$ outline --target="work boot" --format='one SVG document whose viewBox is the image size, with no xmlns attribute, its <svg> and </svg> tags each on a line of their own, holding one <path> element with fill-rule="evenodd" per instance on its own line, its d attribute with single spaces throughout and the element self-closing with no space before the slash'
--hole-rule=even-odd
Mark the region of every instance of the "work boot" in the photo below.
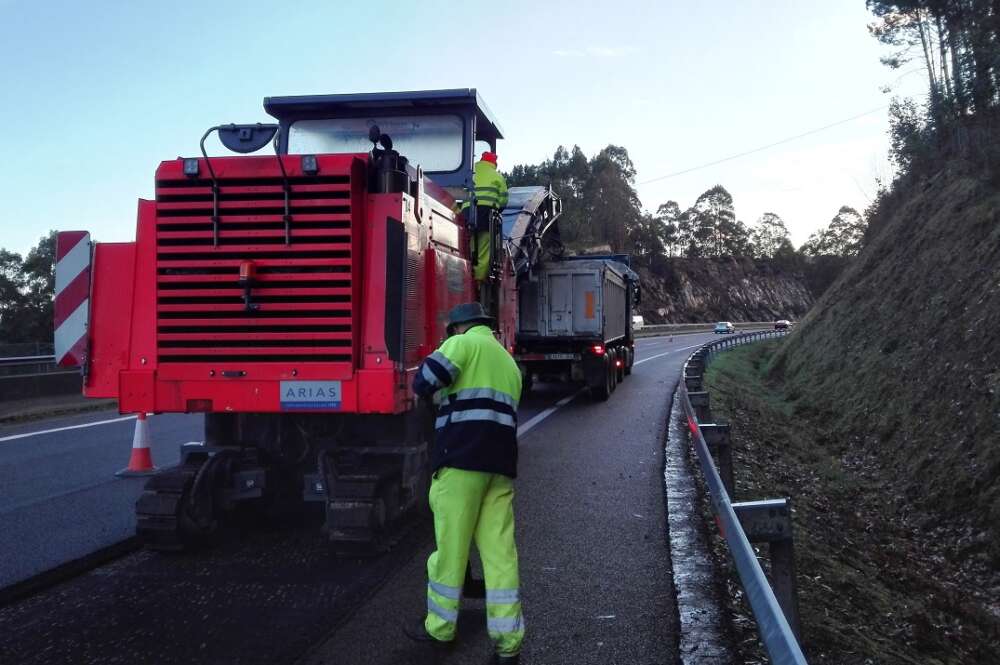
<svg viewBox="0 0 1000 665">
<path fill-rule="evenodd" d="M 438 640 L 427 632 L 423 616 L 419 620 L 407 622 L 403 626 L 403 632 L 409 639 L 415 642 L 428 645 L 436 648 L 445 649 L 450 648 L 453 643 L 449 641 Z"/>
<path fill-rule="evenodd" d="M 493 660 L 491 661 L 492 665 L 519 665 L 520 661 L 519 654 L 507 655 L 495 654 Z"/>
</svg>

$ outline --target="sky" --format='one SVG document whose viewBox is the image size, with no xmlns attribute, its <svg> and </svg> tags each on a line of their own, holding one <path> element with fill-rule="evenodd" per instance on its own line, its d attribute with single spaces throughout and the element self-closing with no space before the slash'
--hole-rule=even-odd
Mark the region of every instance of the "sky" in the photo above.
<svg viewBox="0 0 1000 665">
<path fill-rule="evenodd" d="M 751 225 L 763 212 L 777 212 L 787 223 L 796 246 L 829 221 L 842 204 L 864 209 L 876 191 L 876 178 L 892 178 L 887 155 L 887 106 L 892 95 L 919 96 L 923 83 L 920 71 L 891 72 L 878 62 L 884 50 L 868 33 L 865 0 L 718 0 L 713 3 L 600 1 L 454 3 L 448 2 L 253 2 L 83 2 L 0 0 L 0 126 L 5 127 L 5 159 L 0 160 L 0 247 L 24 253 L 50 230 L 88 229 L 96 240 L 119 241 L 134 239 L 136 199 L 153 197 L 153 174 L 160 160 L 196 155 L 203 130 L 218 123 L 269 121 L 261 103 L 265 96 L 476 87 L 505 130 L 499 149 L 501 170 L 550 157 L 558 145 L 578 145 L 589 156 L 611 143 L 627 147 L 638 171 L 637 192 L 649 211 L 671 199 L 688 208 L 700 193 L 719 183 L 732 193 L 738 218 Z M 736 159 L 669 178 L 660 178 L 866 114 L 861 117 Z"/>
</svg>

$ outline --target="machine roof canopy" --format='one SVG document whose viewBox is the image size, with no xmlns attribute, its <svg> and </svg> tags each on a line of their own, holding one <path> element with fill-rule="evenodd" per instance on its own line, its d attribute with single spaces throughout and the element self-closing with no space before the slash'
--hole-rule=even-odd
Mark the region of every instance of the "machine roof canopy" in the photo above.
<svg viewBox="0 0 1000 665">
<path fill-rule="evenodd" d="M 456 89 L 413 91 L 268 97 L 264 99 L 264 109 L 272 116 L 283 121 L 306 116 L 353 117 L 362 112 L 377 109 L 388 111 L 400 109 L 414 109 L 433 113 L 436 108 L 442 111 L 463 108 L 476 111 L 477 140 L 503 139 L 502 129 L 474 87 Z"/>
</svg>

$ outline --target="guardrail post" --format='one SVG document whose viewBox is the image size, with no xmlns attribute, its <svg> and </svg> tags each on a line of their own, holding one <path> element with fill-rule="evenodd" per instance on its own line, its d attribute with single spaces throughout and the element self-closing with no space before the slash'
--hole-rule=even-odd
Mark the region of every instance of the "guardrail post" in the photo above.
<svg viewBox="0 0 1000 665">
<path fill-rule="evenodd" d="M 734 471 L 732 457 L 731 428 L 729 424 L 699 422 L 700 429 L 710 450 L 716 457 L 718 461 L 718 471 L 724 487 L 731 501 L 735 496 Z M 708 393 L 704 393 L 707 399 Z"/>
<path fill-rule="evenodd" d="M 689 391 L 688 396 L 691 404 L 695 411 L 696 417 L 699 423 L 706 423 L 712 421 L 710 409 L 710 402 L 709 393 L 705 391 Z"/>
<path fill-rule="evenodd" d="M 771 565 L 771 580 L 775 596 L 796 638 L 800 638 L 800 631 L 796 580 L 794 560 L 794 546 L 791 516 L 791 500 L 786 498 L 736 503 L 731 504 L 749 540 L 753 543 L 767 542 L 769 546 Z"/>
<path fill-rule="evenodd" d="M 684 378 L 686 387 L 689 392 L 694 392 L 701 391 L 703 387 L 703 379 L 701 375 L 688 375 L 686 374 Z"/>
</svg>

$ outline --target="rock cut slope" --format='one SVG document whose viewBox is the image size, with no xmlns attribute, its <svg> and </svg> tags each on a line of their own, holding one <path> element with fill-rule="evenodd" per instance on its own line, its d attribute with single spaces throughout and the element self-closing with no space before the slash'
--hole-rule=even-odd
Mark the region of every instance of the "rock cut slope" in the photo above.
<svg viewBox="0 0 1000 665">
<path fill-rule="evenodd" d="M 675 323 L 696 322 L 709 322 L 721 320 L 742 321 L 767 321 L 779 319 L 797 319 L 806 313 L 813 303 L 813 298 L 800 275 L 779 270 L 768 261 L 743 258 L 722 257 L 718 258 L 674 258 L 667 262 L 665 274 L 659 275 L 645 268 L 639 269 L 643 290 L 642 312 L 647 321 Z"/>
</svg>

